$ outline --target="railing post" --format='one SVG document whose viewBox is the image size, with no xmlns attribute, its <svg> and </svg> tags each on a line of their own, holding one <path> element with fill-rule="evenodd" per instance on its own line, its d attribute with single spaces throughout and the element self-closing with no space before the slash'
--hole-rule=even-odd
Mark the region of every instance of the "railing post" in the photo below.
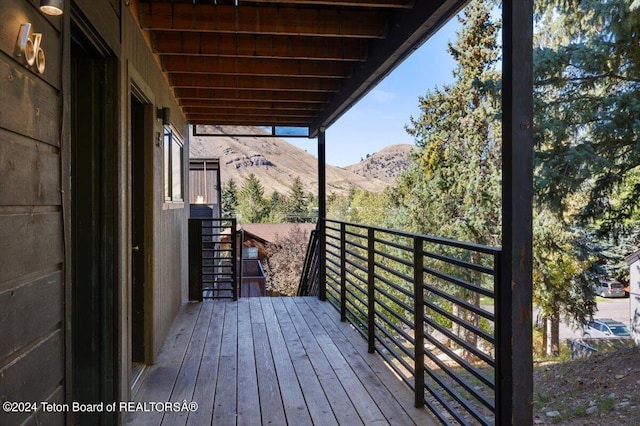
<svg viewBox="0 0 640 426">
<path fill-rule="evenodd" d="M 321 301 L 326 301 L 326 225 L 325 221 L 326 217 L 326 160 L 325 137 L 325 131 L 323 127 L 318 134 L 318 183 L 319 187 L 318 194 L 318 230 L 319 234 L 318 279 L 318 296 Z"/>
<path fill-rule="evenodd" d="M 346 225 L 343 221 L 340 224 L 340 267 L 341 271 L 340 280 L 340 317 L 342 322 L 346 322 Z"/>
<path fill-rule="evenodd" d="M 203 297 L 202 291 L 202 221 L 199 219 L 188 219 L 188 254 L 189 258 L 188 262 L 189 266 L 189 301 L 202 301 Z"/>
<path fill-rule="evenodd" d="M 239 248 L 241 257 L 241 248 L 238 242 L 238 236 L 236 233 L 237 228 L 236 219 L 232 217 L 231 222 L 231 233 L 230 238 L 232 246 L 231 255 L 232 283 L 232 300 L 236 301 L 238 297 L 239 280 L 241 280 L 241 274 L 239 274 L 237 261 L 238 253 Z"/>
<path fill-rule="evenodd" d="M 375 232 L 373 228 L 368 228 L 368 353 L 375 353 L 375 274 Z"/>
<path fill-rule="evenodd" d="M 414 367 L 415 371 L 414 376 L 415 407 L 419 408 L 424 406 L 424 378 L 424 299 L 424 274 L 423 239 L 414 236 L 413 264 L 414 272 L 414 353 Z"/>
</svg>

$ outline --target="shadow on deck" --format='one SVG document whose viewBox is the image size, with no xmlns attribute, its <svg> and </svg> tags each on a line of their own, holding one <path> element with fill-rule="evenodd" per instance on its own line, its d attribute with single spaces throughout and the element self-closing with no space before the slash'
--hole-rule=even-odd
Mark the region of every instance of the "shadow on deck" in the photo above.
<svg viewBox="0 0 640 426">
<path fill-rule="evenodd" d="M 413 393 L 387 368 L 378 355 L 368 354 L 366 342 L 348 325 L 339 321 L 339 315 L 330 304 L 311 297 L 284 298 L 241 298 L 237 302 L 220 300 L 186 304 L 175 321 L 154 365 L 147 370 L 133 397 L 135 402 L 197 402 L 198 410 L 174 412 L 168 410 L 128 413 L 123 419 L 125 424 L 142 425 L 288 425 L 430 425 L 436 423 L 425 408 L 415 409 Z"/>
</svg>

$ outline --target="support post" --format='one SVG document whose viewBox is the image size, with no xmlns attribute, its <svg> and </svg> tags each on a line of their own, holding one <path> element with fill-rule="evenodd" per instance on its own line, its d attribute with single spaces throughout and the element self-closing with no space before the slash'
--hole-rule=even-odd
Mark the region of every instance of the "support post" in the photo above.
<svg viewBox="0 0 640 426">
<path fill-rule="evenodd" d="M 532 424 L 533 416 L 532 318 L 532 205 L 533 183 L 533 53 L 533 0 L 504 0 L 502 9 L 503 33 L 502 133 L 503 137 L 502 174 L 502 254 L 498 270 L 500 274 L 500 287 L 496 289 L 497 343 L 496 353 L 497 365 L 497 402 L 496 425 L 521 425 Z"/>
<path fill-rule="evenodd" d="M 419 408 L 424 406 L 424 399 L 425 395 L 424 390 L 425 385 L 424 380 L 424 314 L 424 269 L 423 242 L 422 238 L 414 237 L 414 267 L 414 350 L 414 371 L 414 383 L 415 407 Z"/>
<path fill-rule="evenodd" d="M 318 223 L 319 238 L 318 243 L 319 254 L 318 259 L 318 296 L 321 301 L 326 301 L 326 225 L 325 221 L 326 217 L 326 161 L 325 138 L 325 130 L 323 127 L 318 133 Z"/>
<path fill-rule="evenodd" d="M 340 270 L 341 268 L 340 277 L 340 317 L 342 322 L 346 322 L 346 225 L 344 222 L 340 222 Z"/>
<path fill-rule="evenodd" d="M 232 245 L 232 250 L 230 254 L 231 258 L 232 278 L 232 300 L 237 301 L 238 296 L 239 292 L 239 288 L 242 278 L 242 276 L 238 267 L 238 249 L 240 249 L 240 257 L 241 255 L 241 244 L 239 244 L 237 232 L 236 219 L 232 217 L 231 222 L 231 233 L 230 237 Z M 239 264 L 241 268 L 241 259 Z M 222 229 L 219 230 L 222 232 Z"/>
<path fill-rule="evenodd" d="M 375 232 L 374 228 L 369 227 L 368 230 L 368 303 L 368 323 L 367 327 L 368 335 L 368 353 L 375 353 Z"/>
</svg>

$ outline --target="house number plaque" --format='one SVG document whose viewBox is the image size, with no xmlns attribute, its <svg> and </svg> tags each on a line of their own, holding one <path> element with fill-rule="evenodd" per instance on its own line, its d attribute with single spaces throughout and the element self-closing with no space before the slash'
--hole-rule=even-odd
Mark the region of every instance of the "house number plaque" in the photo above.
<svg viewBox="0 0 640 426">
<path fill-rule="evenodd" d="M 43 73 L 46 65 L 45 54 L 41 47 L 42 35 L 41 33 L 32 33 L 31 23 L 26 23 L 21 25 L 17 45 L 18 51 L 18 55 L 22 57 L 25 64 L 30 67 L 34 67 L 39 73 Z"/>
</svg>

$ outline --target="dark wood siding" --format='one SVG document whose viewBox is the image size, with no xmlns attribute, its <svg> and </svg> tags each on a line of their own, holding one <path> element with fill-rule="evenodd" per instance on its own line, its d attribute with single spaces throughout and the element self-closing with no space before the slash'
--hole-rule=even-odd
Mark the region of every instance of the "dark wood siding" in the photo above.
<svg viewBox="0 0 640 426">
<path fill-rule="evenodd" d="M 36 2 L 0 0 L 3 22 L 0 28 L 0 95 L 0 211 L 0 349 L 0 401 L 62 401 L 64 394 L 64 282 L 62 269 L 64 258 L 61 198 L 61 159 L 60 155 L 61 113 L 61 19 L 45 17 L 36 9 Z M 25 66 L 15 54 L 16 42 L 21 23 L 30 22 L 34 31 L 43 34 L 42 47 L 46 56 L 46 70 L 42 75 Z M 34 423 L 63 424 L 64 414 L 25 414 L 10 414 L 0 411 L 0 424 Z"/>
</svg>

